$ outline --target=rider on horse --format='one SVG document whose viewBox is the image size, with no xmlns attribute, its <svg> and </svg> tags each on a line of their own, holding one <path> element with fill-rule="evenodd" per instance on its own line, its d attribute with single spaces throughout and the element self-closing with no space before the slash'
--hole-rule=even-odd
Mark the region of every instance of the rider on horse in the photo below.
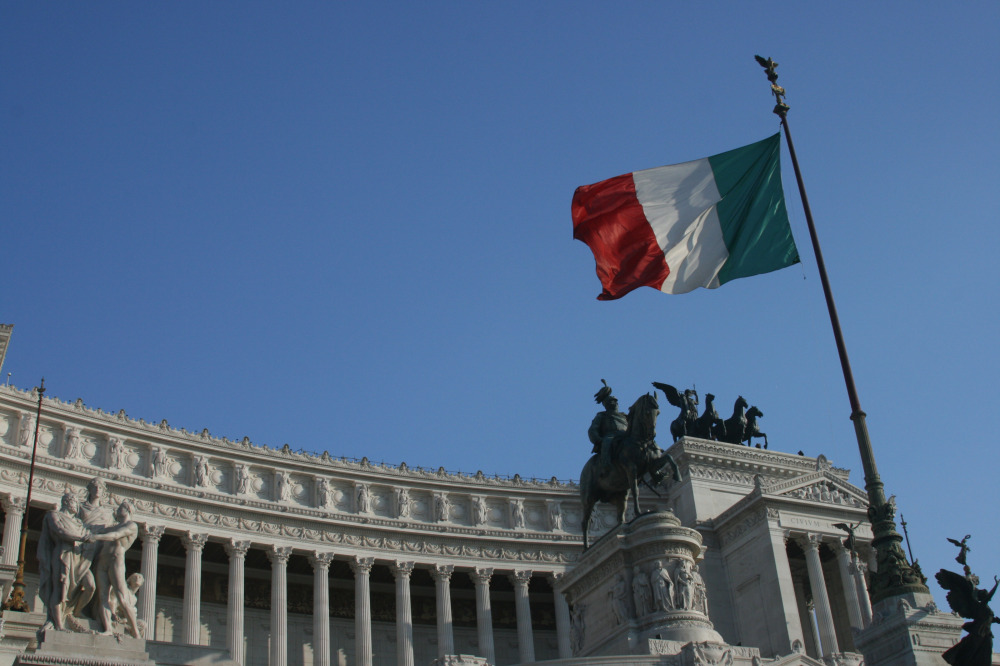
<svg viewBox="0 0 1000 666">
<path fill-rule="evenodd" d="M 610 465 L 611 446 L 615 436 L 626 431 L 628 427 L 627 415 L 618 410 L 618 401 L 612 394 L 612 390 L 602 378 L 603 387 L 594 395 L 595 402 L 604 406 L 606 410 L 598 413 L 594 418 L 588 432 L 589 438 L 593 445 L 592 451 L 598 454 L 602 469 L 606 469 Z"/>
</svg>

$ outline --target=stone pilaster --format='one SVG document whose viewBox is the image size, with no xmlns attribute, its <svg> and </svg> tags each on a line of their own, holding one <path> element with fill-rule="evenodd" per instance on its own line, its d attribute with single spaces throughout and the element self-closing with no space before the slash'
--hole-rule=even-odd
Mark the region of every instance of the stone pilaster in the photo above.
<svg viewBox="0 0 1000 666">
<path fill-rule="evenodd" d="M 478 637 L 480 656 L 485 658 L 489 664 L 496 663 L 495 654 L 489 584 L 493 573 L 493 568 L 476 568 L 470 575 L 475 585 Z"/>
<path fill-rule="evenodd" d="M 331 645 L 330 640 L 329 569 L 334 557 L 333 553 L 316 551 L 309 558 L 314 570 L 313 632 L 314 636 L 313 666 L 330 666 Z"/>
<path fill-rule="evenodd" d="M 163 526 L 145 524 L 142 528 L 141 533 L 142 550 L 141 571 L 144 581 L 138 593 L 138 619 L 144 622 L 146 626 L 144 638 L 151 640 L 155 639 L 156 612 L 156 594 L 158 567 L 158 547 L 165 530 Z"/>
<path fill-rule="evenodd" d="M 373 654 L 370 597 L 370 573 L 374 563 L 374 558 L 356 556 L 350 565 L 355 575 L 355 662 L 356 666 L 372 666 Z"/>
<path fill-rule="evenodd" d="M 183 606 L 183 620 L 181 642 L 186 644 L 199 645 L 201 636 L 200 612 L 202 553 L 208 538 L 207 534 L 197 534 L 189 532 L 181 540 L 186 549 L 185 580 Z"/>
<path fill-rule="evenodd" d="M 19 538 L 22 520 L 25 509 L 25 499 L 8 494 L 0 499 L 5 515 L 2 545 L 4 551 L 2 560 L 3 564 L 13 565 L 17 563 L 20 539 Z"/>
<path fill-rule="evenodd" d="M 526 570 L 516 570 L 509 576 L 514 587 L 519 654 L 520 663 L 535 662 L 529 595 L 529 584 L 533 572 Z"/>
<path fill-rule="evenodd" d="M 272 546 L 266 553 L 272 564 L 270 629 L 271 637 L 271 645 L 269 666 L 286 666 L 288 653 L 287 630 L 287 563 L 292 551 L 291 547 Z"/>
<path fill-rule="evenodd" d="M 396 604 L 397 661 L 398 666 L 414 666 L 412 627 L 412 617 L 410 587 L 410 580 L 414 565 L 413 562 L 396 561 L 390 568 L 395 578 Z"/>
<path fill-rule="evenodd" d="M 818 549 L 822 539 L 818 535 L 808 534 L 801 542 L 805 551 L 808 575 L 815 609 L 821 644 L 821 654 L 825 657 L 839 652 L 830 604 Z"/>
<path fill-rule="evenodd" d="M 250 542 L 232 539 L 224 546 L 229 558 L 229 576 L 227 610 L 227 644 L 232 660 L 240 666 L 245 663 L 244 617 L 245 593 L 244 567 L 245 563 L 245 557 L 250 547 Z"/>
<path fill-rule="evenodd" d="M 556 583 L 566 574 L 560 573 L 550 573 L 548 577 L 553 589 L 553 597 L 555 612 L 558 652 L 559 659 L 567 659 L 572 657 L 570 609 L 565 595 L 556 589 Z"/>
<path fill-rule="evenodd" d="M 436 590 L 436 606 L 438 653 L 439 658 L 444 658 L 445 655 L 454 654 L 454 644 L 453 623 L 450 590 L 450 582 L 454 569 L 453 565 L 436 564 L 431 570 L 431 575 L 435 582 Z"/>
</svg>

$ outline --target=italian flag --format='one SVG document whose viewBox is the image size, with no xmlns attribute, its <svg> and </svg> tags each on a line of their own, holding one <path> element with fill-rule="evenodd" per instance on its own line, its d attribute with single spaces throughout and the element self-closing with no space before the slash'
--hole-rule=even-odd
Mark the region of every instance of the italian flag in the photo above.
<svg viewBox="0 0 1000 666">
<path fill-rule="evenodd" d="M 626 174 L 577 189 L 572 202 L 574 236 L 592 249 L 603 288 L 598 300 L 614 300 L 639 287 L 648 286 L 670 294 L 686 293 L 699 287 L 714 288 L 734 279 L 773 271 L 800 262 L 788 220 L 780 178 L 780 133 L 760 142 L 703 159 Z"/>
</svg>

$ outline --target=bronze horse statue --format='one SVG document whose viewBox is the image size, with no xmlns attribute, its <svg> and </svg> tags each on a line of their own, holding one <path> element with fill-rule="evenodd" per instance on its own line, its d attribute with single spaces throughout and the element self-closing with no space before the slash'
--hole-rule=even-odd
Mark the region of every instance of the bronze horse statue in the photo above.
<svg viewBox="0 0 1000 666">
<path fill-rule="evenodd" d="M 628 429 L 611 440 L 610 468 L 601 469 L 598 455 L 591 456 L 582 470 L 580 483 L 581 501 L 584 509 L 582 525 L 584 548 L 588 547 L 588 528 L 595 504 L 600 501 L 614 504 L 617 508 L 618 524 L 624 523 L 628 499 L 631 493 L 636 517 L 641 514 L 638 499 L 638 482 L 648 474 L 653 485 L 658 484 L 664 477 L 663 467 L 669 465 L 673 470 L 672 479 L 680 481 L 680 475 L 676 463 L 670 455 L 658 447 L 655 442 L 655 424 L 659 411 L 656 395 L 647 393 L 639 398 L 628 411 Z"/>
<path fill-rule="evenodd" d="M 757 421 L 757 417 L 763 417 L 763 413 L 755 406 L 752 406 L 746 413 L 747 422 L 744 434 L 742 439 L 747 443 L 747 447 L 752 445 L 751 438 L 756 437 L 765 439 L 763 448 L 767 449 L 768 446 L 766 433 L 760 431 Z M 761 448 L 759 442 L 755 447 Z"/>
<path fill-rule="evenodd" d="M 726 431 L 725 427 L 725 423 L 718 413 L 713 404 L 715 396 L 708 392 L 705 396 L 705 407 L 701 416 L 695 421 L 694 428 L 689 434 L 700 438 L 712 440 L 717 440 L 724 436 Z"/>
<path fill-rule="evenodd" d="M 749 405 L 745 398 L 739 395 L 735 402 L 733 416 L 724 421 L 724 430 L 718 433 L 717 440 L 734 444 L 741 444 L 746 438 L 747 423 L 748 423 L 745 411 Z"/>
</svg>

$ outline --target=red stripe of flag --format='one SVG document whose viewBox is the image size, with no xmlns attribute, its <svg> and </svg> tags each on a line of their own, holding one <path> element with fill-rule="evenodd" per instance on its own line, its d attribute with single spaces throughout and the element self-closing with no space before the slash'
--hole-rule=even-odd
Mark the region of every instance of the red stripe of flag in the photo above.
<svg viewBox="0 0 1000 666">
<path fill-rule="evenodd" d="M 661 248 L 637 198 L 632 174 L 627 174 L 594 184 L 578 187 L 572 200 L 572 213 L 574 228 L 574 238 L 582 241 L 590 247 L 595 257 L 598 276 L 604 288 L 597 300 L 615 300 L 643 285 L 659 289 L 670 272 Z"/>
</svg>

